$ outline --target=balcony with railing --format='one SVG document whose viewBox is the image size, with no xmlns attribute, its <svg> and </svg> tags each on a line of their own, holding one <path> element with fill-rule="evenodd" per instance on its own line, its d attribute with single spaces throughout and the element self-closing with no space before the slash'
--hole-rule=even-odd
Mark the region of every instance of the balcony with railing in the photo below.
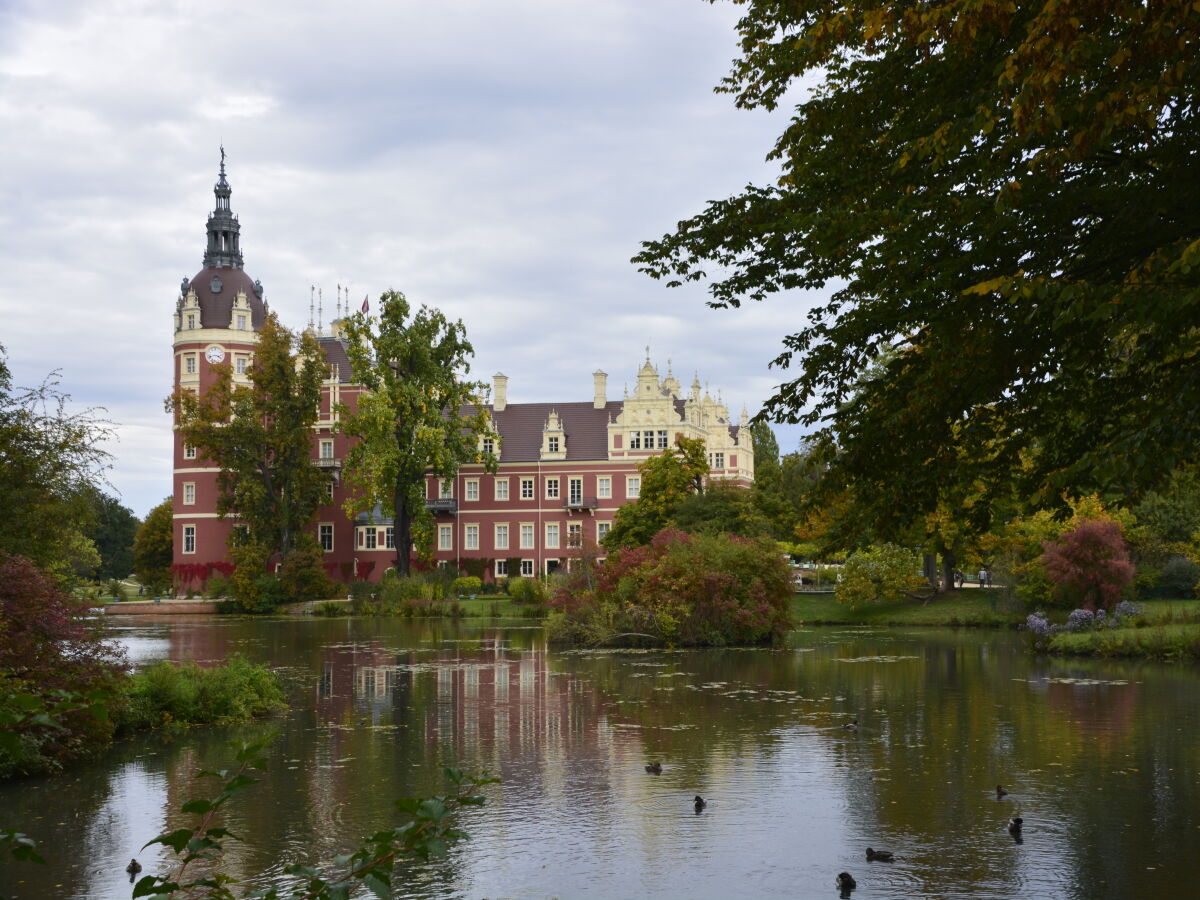
<svg viewBox="0 0 1200 900">
<path fill-rule="evenodd" d="M 340 470 L 342 467 L 342 459 L 335 457 L 326 457 L 322 456 L 312 460 L 316 466 L 323 469 L 329 469 Z"/>
<path fill-rule="evenodd" d="M 456 515 L 458 508 L 457 498 L 438 498 L 436 499 L 427 499 L 425 502 L 426 509 L 434 513 L 435 515 L 440 514 Z"/>
<path fill-rule="evenodd" d="M 576 496 L 569 496 L 564 502 L 564 507 L 567 511 L 580 510 L 595 510 L 598 506 L 598 498 L 575 495 Z"/>
</svg>

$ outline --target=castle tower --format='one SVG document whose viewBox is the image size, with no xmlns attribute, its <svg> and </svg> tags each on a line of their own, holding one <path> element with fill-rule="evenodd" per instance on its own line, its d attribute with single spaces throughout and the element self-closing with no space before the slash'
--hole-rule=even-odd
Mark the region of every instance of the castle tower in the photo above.
<svg viewBox="0 0 1200 900">
<path fill-rule="evenodd" d="M 263 325 L 267 311 L 261 283 L 245 274 L 240 243 L 240 223 L 231 208 L 231 187 L 226 177 L 224 152 L 222 147 L 219 177 L 214 187 L 215 205 L 207 220 L 207 237 L 202 269 L 192 278 L 183 278 L 174 314 L 174 387 L 203 393 L 214 382 L 216 366 L 229 366 L 236 381 L 246 381 L 258 329 Z M 226 539 L 233 523 L 216 519 L 218 469 L 183 442 L 177 432 L 174 443 L 173 511 L 174 515 L 174 563 L 201 565 L 226 559 Z"/>
</svg>

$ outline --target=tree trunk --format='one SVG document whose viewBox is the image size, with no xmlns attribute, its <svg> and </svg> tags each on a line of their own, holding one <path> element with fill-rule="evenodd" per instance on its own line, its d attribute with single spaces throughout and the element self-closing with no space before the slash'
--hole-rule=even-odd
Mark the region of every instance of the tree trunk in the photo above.
<svg viewBox="0 0 1200 900">
<path fill-rule="evenodd" d="M 408 502 L 408 492 L 398 485 L 393 498 L 393 533 L 395 556 L 394 562 L 396 573 L 406 578 L 410 573 L 411 545 L 411 531 L 412 515 Z"/>
<path fill-rule="evenodd" d="M 949 548 L 942 548 L 942 571 L 947 591 L 954 583 L 954 574 L 957 568 L 957 559 L 955 551 Z"/>
<path fill-rule="evenodd" d="M 935 593 L 939 590 L 936 559 L 936 554 L 932 553 L 923 553 L 923 565 L 924 575 L 929 583 L 931 588 Z"/>
</svg>

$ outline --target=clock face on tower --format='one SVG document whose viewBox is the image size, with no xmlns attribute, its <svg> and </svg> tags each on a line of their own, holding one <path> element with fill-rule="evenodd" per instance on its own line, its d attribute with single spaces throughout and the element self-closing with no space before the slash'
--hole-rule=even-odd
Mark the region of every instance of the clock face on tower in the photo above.
<svg viewBox="0 0 1200 900">
<path fill-rule="evenodd" d="M 219 364 L 225 359 L 225 350 L 220 346 L 214 345 L 207 348 L 206 355 L 207 361 L 211 364 Z"/>
</svg>

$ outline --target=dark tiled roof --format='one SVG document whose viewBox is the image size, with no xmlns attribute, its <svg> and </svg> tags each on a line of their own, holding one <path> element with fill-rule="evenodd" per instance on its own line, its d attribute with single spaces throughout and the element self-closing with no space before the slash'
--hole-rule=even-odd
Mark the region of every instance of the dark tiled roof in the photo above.
<svg viewBox="0 0 1200 900">
<path fill-rule="evenodd" d="M 605 408 L 597 409 L 589 402 L 508 404 L 501 413 L 489 408 L 501 439 L 501 462 L 534 461 L 541 457 L 543 428 L 551 412 L 557 412 L 566 438 L 566 460 L 603 459 L 608 457 L 607 427 L 612 418 L 620 412 L 622 405 L 621 401 L 608 401 Z"/>
<path fill-rule="evenodd" d="M 201 313 L 201 326 L 205 328 L 229 328 L 234 302 L 239 289 L 245 292 L 251 310 L 252 328 L 257 331 L 265 322 L 265 309 L 263 301 L 255 293 L 253 280 L 241 269 L 229 267 L 205 267 L 191 281 L 191 286 L 196 292 Z M 214 274 L 219 277 L 222 285 L 220 292 L 214 294 L 211 289 Z"/>
<path fill-rule="evenodd" d="M 317 339 L 328 365 L 337 367 L 339 382 L 344 384 L 354 382 L 351 362 L 347 353 L 346 348 L 341 339 L 333 337 L 322 337 Z"/>
</svg>

